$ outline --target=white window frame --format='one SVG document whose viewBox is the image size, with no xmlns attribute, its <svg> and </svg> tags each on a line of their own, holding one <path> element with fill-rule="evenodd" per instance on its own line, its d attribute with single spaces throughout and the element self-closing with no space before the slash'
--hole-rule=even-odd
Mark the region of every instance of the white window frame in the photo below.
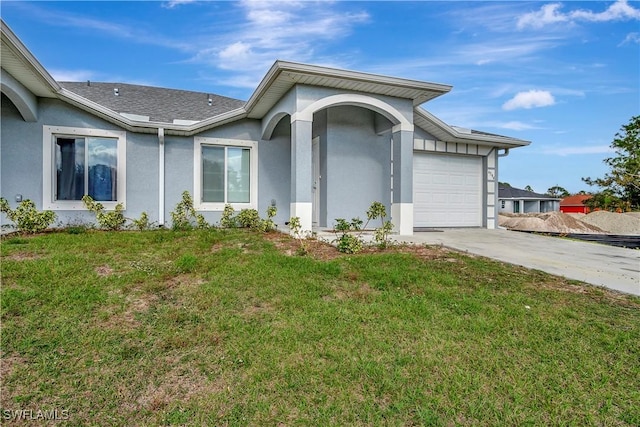
<svg viewBox="0 0 640 427">
<path fill-rule="evenodd" d="M 117 176 L 116 201 L 100 201 L 106 210 L 114 210 L 117 204 L 122 204 L 126 210 L 126 132 L 100 129 L 56 126 L 44 126 L 43 127 L 43 210 L 87 210 L 83 201 L 55 200 L 55 137 L 86 137 L 109 138 L 117 139 Z"/>
<path fill-rule="evenodd" d="M 202 202 L 203 193 L 202 158 L 202 146 L 208 146 L 249 148 L 250 152 L 250 203 L 229 203 L 235 210 L 248 209 L 257 209 L 258 201 L 258 146 L 257 141 L 202 137 L 195 137 L 194 140 L 194 206 L 197 211 L 223 211 L 226 202 Z M 225 159 L 225 170 L 226 168 L 226 157 Z"/>
</svg>

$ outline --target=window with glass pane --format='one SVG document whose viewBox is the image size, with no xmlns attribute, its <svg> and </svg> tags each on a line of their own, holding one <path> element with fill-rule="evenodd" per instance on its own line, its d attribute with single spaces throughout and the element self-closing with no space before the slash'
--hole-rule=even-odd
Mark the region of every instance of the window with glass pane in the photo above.
<svg viewBox="0 0 640 427">
<path fill-rule="evenodd" d="M 227 147 L 227 203 L 250 203 L 250 150 L 245 148 Z"/>
<path fill-rule="evenodd" d="M 202 146 L 202 202 L 234 203 L 250 203 L 250 149 L 246 148 L 214 146 Z"/>
<path fill-rule="evenodd" d="M 78 138 L 56 137 L 55 153 L 56 169 L 56 200 L 81 200 L 86 193 L 98 201 L 117 201 L 117 139 L 109 138 Z"/>
<path fill-rule="evenodd" d="M 202 148 L 202 163 L 203 178 L 202 202 L 225 202 L 224 193 L 224 174 L 225 152 L 225 147 L 220 147 L 207 146 Z"/>
</svg>

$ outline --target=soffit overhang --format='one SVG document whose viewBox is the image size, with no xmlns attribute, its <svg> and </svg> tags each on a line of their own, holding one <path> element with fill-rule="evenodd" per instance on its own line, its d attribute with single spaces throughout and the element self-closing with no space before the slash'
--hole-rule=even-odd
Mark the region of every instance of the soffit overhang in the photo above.
<svg viewBox="0 0 640 427">
<path fill-rule="evenodd" d="M 337 89 L 352 92 L 375 94 L 412 100 L 414 107 L 450 91 L 452 87 L 447 85 L 385 76 L 298 63 L 282 61 L 276 61 L 256 89 L 248 101 L 245 107 L 250 118 L 260 119 L 296 84 Z"/>
<path fill-rule="evenodd" d="M 57 98 L 56 94 L 60 87 L 55 80 L 44 68 L 4 22 L 0 20 L 1 47 L 0 62 L 3 69 L 14 77 L 19 82 L 37 97 L 52 98 Z"/>
<path fill-rule="evenodd" d="M 449 142 L 485 145 L 500 148 L 515 148 L 529 145 L 530 141 L 523 140 L 510 137 L 474 131 L 463 132 L 445 123 L 427 111 L 420 107 L 414 108 L 414 125 L 424 130 L 439 140 Z"/>
</svg>

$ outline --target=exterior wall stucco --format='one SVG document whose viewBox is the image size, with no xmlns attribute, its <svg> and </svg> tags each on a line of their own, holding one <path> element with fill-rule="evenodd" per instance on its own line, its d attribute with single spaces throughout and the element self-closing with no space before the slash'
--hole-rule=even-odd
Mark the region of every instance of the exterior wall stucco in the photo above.
<svg viewBox="0 0 640 427">
<path fill-rule="evenodd" d="M 32 199 L 38 209 L 42 209 L 43 185 L 42 167 L 43 161 L 42 142 L 44 125 L 97 129 L 123 130 L 114 125 L 58 100 L 40 99 L 40 110 L 37 122 L 25 122 L 15 106 L 6 96 L 2 96 L 1 163 L 1 180 L 0 196 L 5 197 L 13 208 L 18 205 L 14 198 L 18 193 L 25 199 Z M 277 136 L 270 141 L 260 141 L 260 122 L 255 120 L 246 120 L 209 130 L 197 136 L 258 141 L 258 174 L 259 178 L 258 197 L 258 209 L 263 217 L 272 199 L 276 200 L 278 211 L 275 221 L 281 225 L 289 219 L 290 173 L 290 145 L 286 119 L 277 129 Z M 144 210 L 148 213 L 150 221 L 157 222 L 159 218 L 159 145 L 157 135 L 126 132 L 126 156 L 127 172 L 125 217 L 137 219 Z M 165 141 L 165 205 L 164 210 L 166 225 L 171 226 L 170 213 L 181 199 L 182 192 L 188 190 L 193 196 L 193 170 L 194 164 L 193 137 L 166 136 Z M 57 210 L 57 226 L 78 223 L 95 223 L 95 216 L 87 211 L 70 211 Z M 202 212 L 211 224 L 219 221 L 221 212 Z"/>
<path fill-rule="evenodd" d="M 42 209 L 42 125 L 37 125 L 32 122 L 25 122 L 15 106 L 6 96 L 2 95 L 1 118 L 2 123 L 0 137 L 1 150 L 0 163 L 0 195 L 6 199 L 14 209 L 17 204 L 14 197 L 19 194 L 25 199 L 30 199 L 35 203 L 38 209 Z"/>
<path fill-rule="evenodd" d="M 304 144 L 318 136 L 320 143 L 320 164 L 321 186 L 319 210 L 320 226 L 331 227 L 336 218 L 364 217 L 372 201 L 380 201 L 386 206 L 388 215 L 392 211 L 391 188 L 391 140 L 403 141 L 402 150 L 396 148 L 394 158 L 401 157 L 403 163 L 412 165 L 413 150 L 428 151 L 483 157 L 483 225 L 489 228 L 497 227 L 497 211 L 501 210 L 497 198 L 498 155 L 496 149 L 480 145 L 451 143 L 436 140 L 427 131 L 417 128 L 413 131 L 399 130 L 393 126 L 397 117 L 390 117 L 365 106 L 340 105 L 323 108 L 313 114 L 313 122 L 297 121 L 304 124 Z M 292 116 L 320 99 L 351 92 L 332 89 L 297 85 L 266 115 L 265 120 L 246 119 L 204 131 L 196 136 L 202 137 L 258 141 L 258 210 L 262 216 L 274 200 L 278 210 L 275 223 L 284 224 L 291 215 L 290 207 L 293 202 L 309 203 L 311 172 L 309 163 L 304 161 L 303 179 L 296 183 L 301 189 L 292 187 Z M 3 94 L 1 141 L 2 146 L 0 195 L 16 206 L 15 195 L 31 199 L 42 209 L 43 161 L 42 145 L 43 125 L 98 129 L 122 130 L 117 126 L 58 100 L 38 99 L 38 121 L 26 122 L 10 99 Z M 137 218 L 144 210 L 155 223 L 159 218 L 159 145 L 157 135 L 126 132 L 127 196 L 126 217 Z M 167 135 L 165 139 L 165 194 L 164 215 L 167 226 L 171 224 L 170 213 L 180 200 L 183 191 L 188 190 L 194 197 L 194 138 Z M 401 167 L 395 174 L 397 188 L 394 192 L 395 204 L 412 204 L 412 172 Z M 365 95 L 390 105 L 406 121 L 413 122 L 413 106 L 409 100 L 376 95 Z M 85 211 L 56 211 L 59 225 L 80 222 L 94 222 L 94 215 Z M 202 214 L 211 223 L 218 223 L 221 211 L 206 211 Z M 262 140 L 265 124 L 269 119 L 269 140 Z M 299 153 L 311 159 L 308 148 Z M 303 197 L 292 201 L 292 194 Z"/>
<path fill-rule="evenodd" d="M 42 140 L 43 136 L 43 125 L 53 125 L 71 127 L 116 130 L 123 130 L 114 125 L 58 100 L 39 98 L 39 111 L 38 120 L 34 122 L 25 122 L 17 112 L 15 106 L 3 95 L 2 100 L 2 154 L 1 158 L 2 176 L 2 184 L 0 190 L 0 195 L 8 200 L 12 207 L 16 207 L 15 196 L 20 193 L 24 199 L 31 199 L 35 204 L 37 209 L 42 210 L 43 187 L 43 174 L 42 170 L 43 160 Z M 56 211 L 57 217 L 56 225 L 63 226 L 70 223 L 92 223 L 96 219 L 92 213 L 85 211 L 60 211 Z M 144 206 L 149 203 L 146 197 L 127 206 L 126 216 L 131 217 L 137 203 Z M 134 188 L 127 178 L 127 191 Z M 130 143 L 127 141 L 127 158 Z M 129 158 L 126 163 L 129 167 Z M 157 181 L 156 177 L 153 182 Z"/>
<path fill-rule="evenodd" d="M 326 161 L 324 178 L 323 183 L 326 190 L 326 214 L 321 220 L 321 226 L 332 226 L 336 218 L 344 218 L 348 220 L 354 217 L 365 218 L 366 212 L 373 201 L 379 201 L 385 205 L 390 216 L 390 135 L 377 135 L 375 129 L 374 112 L 363 108 L 346 106 L 327 109 Z"/>
<path fill-rule="evenodd" d="M 276 203 L 277 214 L 274 220 L 277 224 L 282 225 L 290 219 L 291 186 L 291 175 L 290 171 L 291 157 L 291 129 L 289 117 L 285 116 L 277 125 L 270 140 L 259 142 L 259 211 L 262 217 L 274 199 Z"/>
</svg>

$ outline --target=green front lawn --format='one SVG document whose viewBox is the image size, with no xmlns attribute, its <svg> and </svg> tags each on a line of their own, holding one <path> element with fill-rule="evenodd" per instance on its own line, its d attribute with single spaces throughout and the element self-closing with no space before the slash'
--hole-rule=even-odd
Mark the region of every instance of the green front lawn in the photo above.
<svg viewBox="0 0 640 427">
<path fill-rule="evenodd" d="M 640 300 L 537 272 L 435 248 L 397 249 L 346 256 L 313 243 L 307 256 L 297 255 L 297 243 L 280 234 L 265 235 L 239 230 L 191 231 L 53 233 L 31 237 L 2 238 L 1 288 L 2 344 L 0 416 L 6 425 L 21 425 L 24 421 L 7 419 L 18 411 L 65 410 L 68 425 L 391 425 L 640 425 Z"/>
</svg>

